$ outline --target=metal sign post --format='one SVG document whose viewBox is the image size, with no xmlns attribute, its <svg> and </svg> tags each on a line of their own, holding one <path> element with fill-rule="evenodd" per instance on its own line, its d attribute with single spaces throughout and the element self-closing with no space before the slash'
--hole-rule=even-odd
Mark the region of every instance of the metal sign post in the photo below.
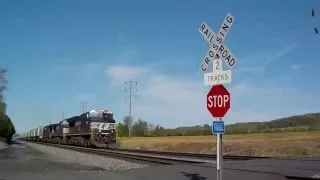
<svg viewBox="0 0 320 180">
<path fill-rule="evenodd" d="M 219 133 L 217 135 L 217 180 L 222 180 L 223 162 L 223 157 L 222 140 L 222 135 L 223 134 Z M 221 118 L 219 120 L 223 122 Z"/>
<path fill-rule="evenodd" d="M 224 134 L 224 123 L 220 117 L 219 120 L 220 121 L 213 121 L 212 126 L 212 133 L 217 135 L 217 180 L 222 180 L 223 161 L 223 157 L 222 140 L 222 134 Z"/>
<path fill-rule="evenodd" d="M 201 23 L 199 30 L 201 34 L 207 41 L 210 45 L 209 49 L 203 61 L 200 66 L 200 71 L 204 73 L 204 84 L 212 87 L 207 95 L 207 108 L 213 117 L 220 119 L 217 121 L 213 121 L 212 126 L 212 133 L 217 135 L 217 146 L 216 150 L 217 156 L 217 180 L 222 180 L 223 172 L 223 155 L 222 136 L 225 132 L 225 128 L 223 118 L 230 108 L 230 101 L 231 99 L 230 94 L 223 84 L 231 83 L 232 78 L 232 74 L 231 70 L 238 61 L 236 57 L 224 43 L 225 38 L 230 30 L 235 18 L 228 12 L 217 34 L 204 22 Z M 223 70 L 222 61 L 228 66 L 230 70 Z M 207 72 L 211 63 L 213 72 Z"/>
<path fill-rule="evenodd" d="M 222 138 L 222 134 L 224 134 L 224 120 L 223 122 L 221 118 L 219 118 L 219 121 L 213 121 L 212 127 L 213 133 L 217 135 L 217 145 L 216 149 L 217 149 L 216 153 L 217 161 L 217 180 L 222 180 L 223 162 L 223 153 Z"/>
</svg>

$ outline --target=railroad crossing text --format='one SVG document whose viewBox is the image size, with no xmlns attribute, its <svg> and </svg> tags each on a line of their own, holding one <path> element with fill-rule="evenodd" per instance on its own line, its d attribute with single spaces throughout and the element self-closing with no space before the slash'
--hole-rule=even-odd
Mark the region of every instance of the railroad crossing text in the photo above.
<svg viewBox="0 0 320 180">
<path fill-rule="evenodd" d="M 213 85 L 222 84 L 231 83 L 232 78 L 232 74 L 231 70 L 226 70 L 224 71 L 218 71 L 211 73 L 205 73 L 204 76 L 204 84 L 207 85 Z"/>
<path fill-rule="evenodd" d="M 203 71 L 207 71 L 208 66 L 207 64 L 211 65 L 210 57 L 212 57 L 213 56 L 208 56 L 214 52 L 209 52 L 214 50 L 218 50 L 217 54 L 218 54 L 220 58 L 222 58 L 227 65 L 231 68 L 233 68 L 237 61 L 237 59 L 234 55 L 229 49 L 228 47 L 223 44 L 221 45 L 219 49 L 217 49 L 218 47 L 214 42 L 216 34 L 205 22 L 202 22 L 201 27 L 200 25 L 199 31 L 202 35 L 207 41 L 207 42 L 211 44 L 209 51 L 207 53 L 206 58 L 206 62 L 203 62 L 202 66 L 201 64 L 201 68 Z M 217 39 L 219 38 L 218 36 Z"/>
</svg>

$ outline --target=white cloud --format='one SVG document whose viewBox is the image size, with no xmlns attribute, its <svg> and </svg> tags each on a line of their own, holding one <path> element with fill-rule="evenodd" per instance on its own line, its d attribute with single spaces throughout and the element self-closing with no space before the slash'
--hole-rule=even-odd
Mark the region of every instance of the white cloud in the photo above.
<svg viewBox="0 0 320 180">
<path fill-rule="evenodd" d="M 292 43 L 282 49 L 273 56 L 270 58 L 265 62 L 265 66 L 274 61 L 279 59 L 279 58 L 283 57 L 289 53 L 294 50 L 298 47 L 298 43 Z"/>
<path fill-rule="evenodd" d="M 193 99 L 194 101 L 194 96 L 198 96 L 201 91 L 201 83 L 190 81 L 183 79 L 170 77 L 163 75 L 152 75 L 154 76 L 149 76 L 149 77 L 146 84 L 146 89 L 145 94 L 155 99 L 160 102 L 167 103 L 178 103 L 177 104 L 192 102 Z"/>
<path fill-rule="evenodd" d="M 131 66 L 129 62 L 135 62 L 139 54 L 134 48 L 123 48 L 123 45 L 119 45 L 115 53 L 108 58 L 113 62 L 103 71 L 108 78 L 108 84 L 112 90 L 124 89 L 124 82 L 132 79 L 138 82 L 138 95 L 132 108 L 132 113 L 135 118 L 141 118 L 155 124 L 160 124 L 169 127 L 175 127 L 183 125 L 193 125 L 210 123 L 213 119 L 206 108 L 206 96 L 210 87 L 204 86 L 201 78 L 193 80 L 188 77 L 171 76 L 165 73 L 166 69 L 150 64 L 137 66 Z M 244 80 L 241 82 L 234 82 L 228 89 L 231 95 L 231 107 L 224 120 L 228 123 L 256 121 L 264 121 L 288 115 L 299 108 L 300 103 L 306 103 L 310 97 L 303 97 L 294 89 L 283 85 L 279 87 L 279 83 L 271 84 L 265 83 L 259 86 L 255 83 Z M 246 64 L 234 71 L 245 71 L 249 72 L 262 73 L 268 64 L 284 56 L 296 48 L 298 44 L 294 43 L 282 49 L 273 56 L 266 60 L 266 53 L 261 53 L 255 54 L 239 63 Z M 86 65 L 87 69 L 84 74 L 96 75 L 97 71 L 101 72 L 102 64 Z M 90 100 L 96 98 L 89 93 L 78 93 L 78 100 Z M 261 68 L 251 68 L 247 66 L 253 62 L 257 62 L 256 59 L 263 65 Z M 127 37 L 125 37 L 120 34 L 119 41 L 127 41 Z M 116 116 L 120 118 L 126 115 L 119 112 Z M 119 107 L 117 111 L 123 111 L 124 107 Z"/>
<path fill-rule="evenodd" d="M 139 79 L 145 74 L 149 74 L 151 70 L 147 68 L 138 67 L 122 66 L 111 66 L 105 70 L 105 74 L 109 77 L 111 81 L 110 83 L 113 85 L 123 85 L 123 83 L 131 78 L 135 79 Z"/>
<path fill-rule="evenodd" d="M 126 80 L 134 76 L 139 83 L 140 101 L 136 103 L 133 109 L 133 115 L 137 118 L 141 118 L 153 123 L 171 127 L 210 123 L 212 119 L 206 108 L 206 97 L 209 87 L 204 86 L 201 80 L 192 80 L 180 77 L 174 77 L 163 74 L 159 72 L 157 73 L 152 69 L 143 67 L 115 66 L 109 66 L 105 72 L 109 79 L 113 82 L 118 82 L 120 79 L 123 87 L 123 80 Z M 232 107 L 226 116 L 226 123 L 257 121 L 264 121 L 290 114 L 290 104 L 294 107 L 292 103 L 297 103 L 302 101 L 295 90 L 289 87 L 272 86 L 266 85 L 260 87 L 247 82 L 242 82 L 234 85 L 228 89 L 231 94 Z M 278 111 L 282 107 L 284 111 Z"/>
<path fill-rule="evenodd" d="M 206 108 L 206 96 L 210 87 L 204 86 L 201 78 L 193 80 L 188 77 L 171 76 L 165 73 L 166 69 L 150 64 L 137 66 L 132 66 L 133 62 L 137 62 L 138 52 L 135 48 L 128 46 L 124 46 L 122 41 L 128 41 L 128 38 L 119 33 L 118 41 L 121 41 L 113 51 L 107 61 L 112 63 L 103 71 L 108 78 L 109 91 L 123 89 L 125 81 L 132 79 L 138 82 L 138 97 L 132 108 L 132 113 L 134 117 L 143 119 L 155 124 L 160 124 L 167 127 L 175 127 L 183 125 L 194 125 L 210 123 L 213 119 Z M 294 110 L 301 109 L 299 105 L 308 101 L 309 97 L 303 97 L 294 89 L 283 85 L 279 87 L 279 83 L 273 84 L 265 83 L 259 86 L 255 83 L 244 80 L 241 82 L 234 81 L 228 88 L 231 95 L 231 107 L 224 120 L 228 123 L 256 121 L 264 121 L 284 116 L 290 115 Z M 258 73 L 263 73 L 266 66 L 272 62 L 283 57 L 290 52 L 297 48 L 298 44 L 292 43 L 282 49 L 269 59 L 266 53 L 259 53 L 241 61 L 242 67 L 237 68 L 235 71 L 242 71 Z M 102 64 L 81 65 L 81 69 L 86 68 L 84 72 L 85 76 L 92 76 L 97 75 L 97 72 L 101 73 Z M 95 97 L 89 93 L 78 93 L 76 96 L 78 100 L 87 100 L 92 101 Z M 120 118 L 127 114 L 121 114 L 124 108 L 119 105 L 117 117 Z M 262 64 L 261 68 L 255 68 L 257 66 L 247 67 L 255 62 Z M 304 107 L 304 110 L 309 109 Z"/>
<path fill-rule="evenodd" d="M 254 66 L 244 66 L 235 70 L 234 72 L 244 72 L 259 73 L 263 73 L 266 67 L 271 63 L 280 59 L 296 49 L 297 49 L 299 44 L 297 43 L 291 43 L 283 48 L 279 51 L 275 53 L 276 54 L 270 56 L 270 54 L 260 53 L 254 54 L 248 57 L 249 58 L 244 58 L 244 62 L 243 60 L 242 64 L 244 63 L 249 64 L 247 63 L 253 62 Z M 254 62 L 260 63 L 258 64 L 254 64 Z"/>
</svg>

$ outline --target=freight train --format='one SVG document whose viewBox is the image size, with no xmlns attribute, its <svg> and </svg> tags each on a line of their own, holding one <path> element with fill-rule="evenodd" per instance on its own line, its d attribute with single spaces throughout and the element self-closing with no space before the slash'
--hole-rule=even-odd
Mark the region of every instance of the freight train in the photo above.
<svg viewBox="0 0 320 180">
<path fill-rule="evenodd" d="M 16 139 L 25 141 L 29 141 L 61 144 L 82 146 L 89 147 L 105 147 L 103 148 L 115 147 L 116 143 L 116 121 L 114 118 L 114 114 L 110 110 L 102 109 L 96 109 L 83 113 L 78 116 L 74 116 L 63 120 L 57 123 L 51 124 L 33 129 L 25 133 L 18 134 Z"/>
</svg>

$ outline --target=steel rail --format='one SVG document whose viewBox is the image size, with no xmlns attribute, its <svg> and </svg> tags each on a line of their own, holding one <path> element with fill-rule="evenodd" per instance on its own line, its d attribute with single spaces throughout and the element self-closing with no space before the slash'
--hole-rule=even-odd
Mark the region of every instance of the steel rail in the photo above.
<svg viewBox="0 0 320 180">
<path fill-rule="evenodd" d="M 156 164 L 163 164 L 192 163 L 215 163 L 216 159 L 216 154 L 200 153 L 179 152 L 165 151 L 156 151 L 146 150 L 128 149 L 112 148 L 106 149 L 102 148 L 92 148 L 70 145 L 66 145 L 49 143 L 37 142 L 30 142 L 33 143 L 46 145 L 68 149 L 76 150 L 84 152 L 103 155 L 125 159 L 137 160 L 138 161 L 144 159 L 143 161 L 147 161 L 152 162 Z M 242 160 L 265 159 L 290 160 L 311 161 L 309 160 L 319 161 L 320 158 L 305 158 L 299 157 L 301 158 L 293 157 L 278 157 L 244 156 L 224 155 L 223 158 L 225 160 Z"/>
<path fill-rule="evenodd" d="M 163 156 L 167 156 L 185 158 L 191 159 L 206 160 L 206 162 L 209 160 L 214 161 L 216 160 L 216 156 L 215 154 L 195 153 L 181 152 L 161 151 L 142 150 L 128 149 L 113 148 L 105 149 L 103 148 L 104 151 L 107 151 L 111 153 L 118 153 L 123 152 L 121 153 L 142 154 L 146 154 Z M 229 155 L 225 155 L 223 156 L 224 160 L 243 160 L 262 159 L 271 158 L 273 157 L 269 157 L 249 156 L 237 156 Z M 51 143 L 34 142 L 32 143 L 37 143 L 45 145 L 57 145 L 61 146 L 78 147 L 85 148 L 80 146 L 79 146 L 55 144 Z M 98 148 L 86 148 L 89 149 L 100 149 Z"/>
<path fill-rule="evenodd" d="M 163 155 L 178 156 L 191 158 L 208 159 L 216 159 L 216 155 L 215 154 L 201 153 L 195 153 L 181 152 L 163 151 L 156 151 L 144 150 L 126 149 L 121 149 L 113 148 L 110 150 L 118 151 L 134 153 L 144 153 L 158 155 Z M 271 158 L 273 157 L 249 156 L 239 156 L 227 155 L 223 155 L 224 159 L 229 160 L 245 160 L 258 159 L 262 159 Z"/>
<path fill-rule="evenodd" d="M 99 149 L 82 147 L 76 146 L 66 145 L 56 144 L 46 143 L 32 142 L 28 142 L 38 144 L 54 147 L 60 148 L 77 151 L 80 152 L 93 154 L 98 155 L 106 156 L 114 158 L 118 158 L 126 160 L 136 161 L 153 165 L 159 165 L 159 164 L 163 165 L 184 164 L 191 164 L 208 163 L 208 161 L 202 160 L 182 159 L 182 158 L 163 156 L 156 156 L 144 153 L 136 154 L 138 153 L 118 152 L 113 150 L 105 149 Z"/>
</svg>

